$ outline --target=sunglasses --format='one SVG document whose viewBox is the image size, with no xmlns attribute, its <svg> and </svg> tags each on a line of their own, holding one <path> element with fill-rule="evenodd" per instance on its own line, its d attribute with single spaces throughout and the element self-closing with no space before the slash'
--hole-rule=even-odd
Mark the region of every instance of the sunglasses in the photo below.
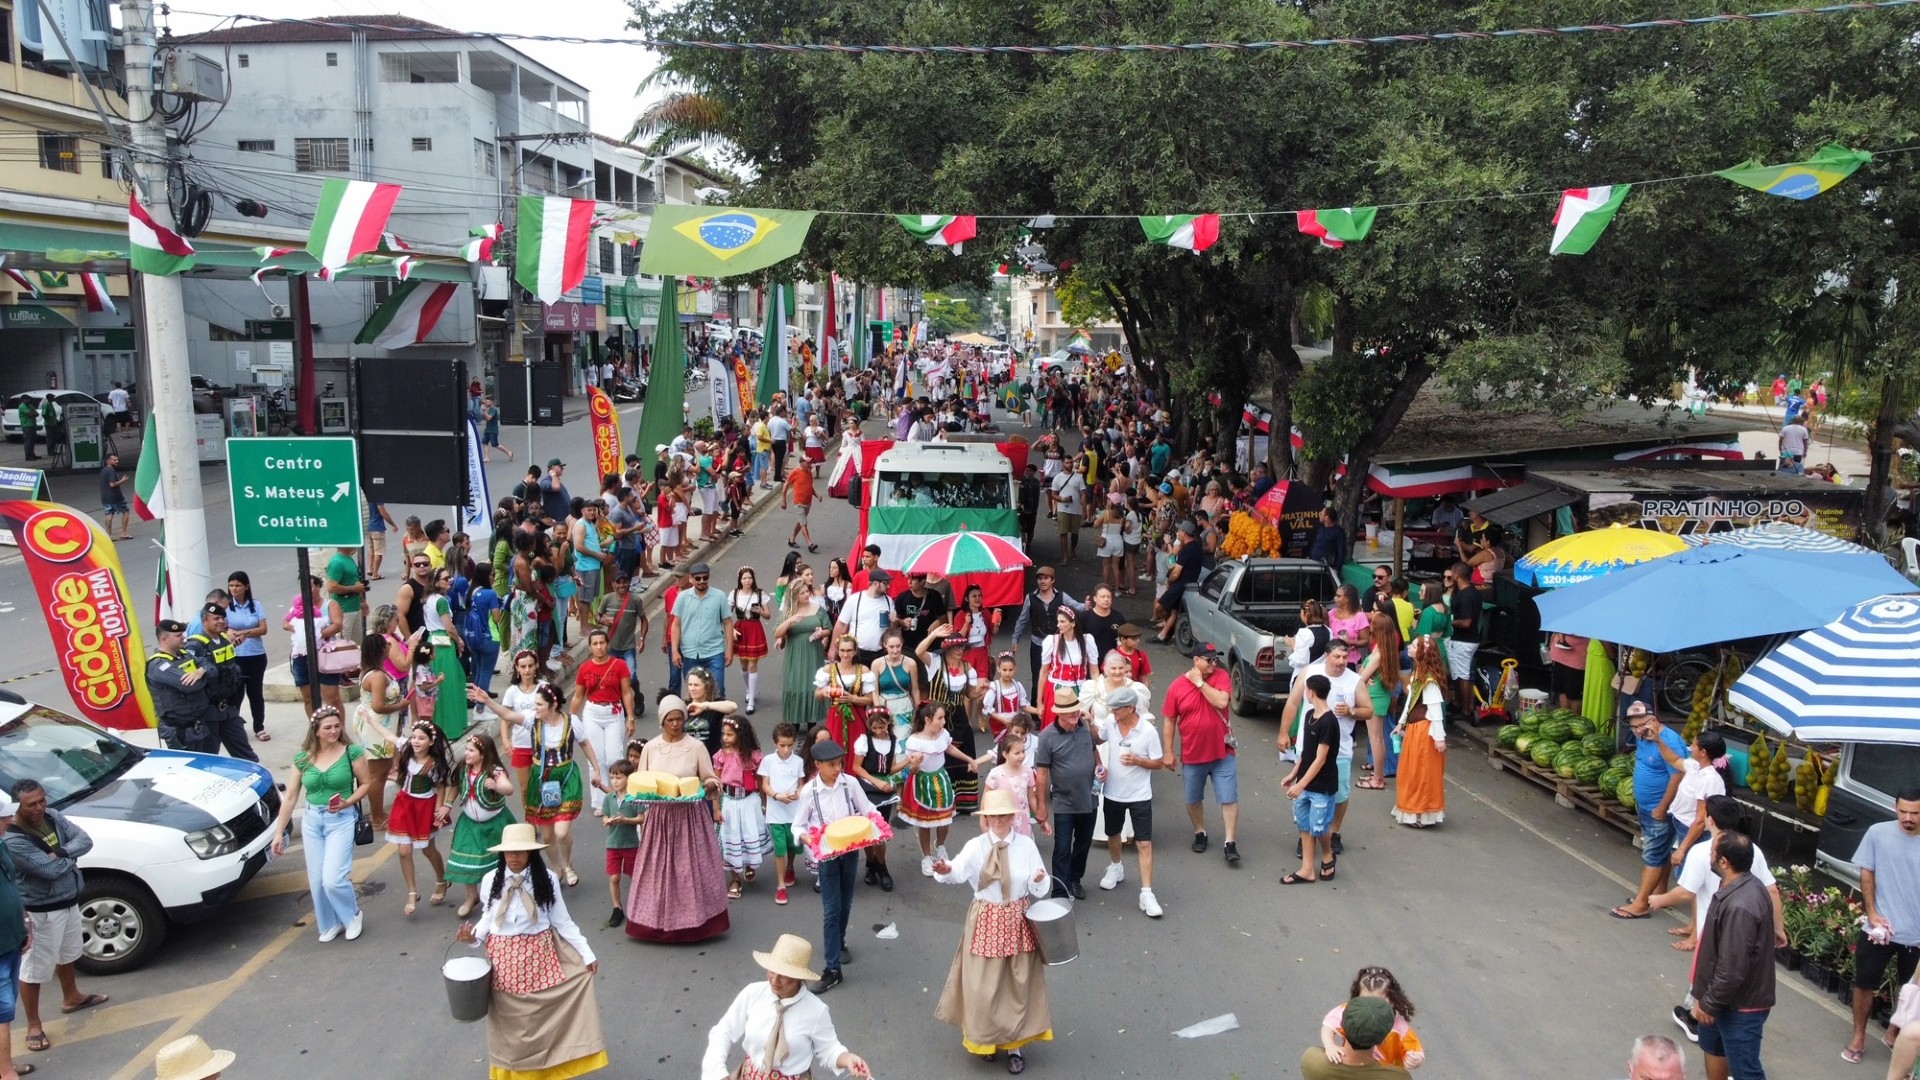
<svg viewBox="0 0 1920 1080">
<path fill-rule="evenodd" d="M 709 575 L 691 575 L 691 580 L 698 582 L 709 581 Z"/>
<path fill-rule="evenodd" d="M 411 564 L 413 568 L 430 568 L 432 563 L 425 561 L 421 561 L 419 562 L 415 562 Z"/>
</svg>

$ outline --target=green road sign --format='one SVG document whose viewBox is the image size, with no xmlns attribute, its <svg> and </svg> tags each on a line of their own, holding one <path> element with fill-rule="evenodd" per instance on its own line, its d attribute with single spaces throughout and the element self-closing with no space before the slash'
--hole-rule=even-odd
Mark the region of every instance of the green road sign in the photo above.
<svg viewBox="0 0 1920 1080">
<path fill-rule="evenodd" d="M 358 494 L 357 444 L 351 437 L 268 437 L 230 439 L 225 443 L 236 546 L 289 547 L 351 547 L 363 544 L 363 521 Z"/>
</svg>

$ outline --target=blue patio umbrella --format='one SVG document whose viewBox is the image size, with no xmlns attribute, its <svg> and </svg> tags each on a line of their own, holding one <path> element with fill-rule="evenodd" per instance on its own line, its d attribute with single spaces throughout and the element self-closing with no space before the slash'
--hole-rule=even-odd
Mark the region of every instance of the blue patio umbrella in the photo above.
<svg viewBox="0 0 1920 1080">
<path fill-rule="evenodd" d="M 1801 632 L 1825 624 L 1848 607 L 1881 596 L 1915 589 L 1878 554 L 1833 554 L 1709 545 L 1681 552 L 1535 597 L 1543 629 L 1632 645 L 1655 652 L 1668 652 L 1742 639 Z"/>
<path fill-rule="evenodd" d="M 1920 595 L 1886 595 L 1857 604 L 1835 621 L 1790 638 L 1753 665 L 1732 686 L 1727 700 L 1781 733 L 1809 742 L 1860 742 L 1920 744 Z"/>
</svg>

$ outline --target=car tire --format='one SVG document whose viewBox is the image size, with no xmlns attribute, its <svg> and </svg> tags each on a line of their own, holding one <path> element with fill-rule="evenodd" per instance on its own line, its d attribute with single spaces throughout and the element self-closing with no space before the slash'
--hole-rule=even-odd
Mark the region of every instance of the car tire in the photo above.
<svg viewBox="0 0 1920 1080">
<path fill-rule="evenodd" d="M 136 970 L 150 961 L 164 943 L 170 927 L 165 912 L 142 883 L 125 875 L 90 875 L 78 899 L 83 931 L 83 950 L 76 967 L 89 976 L 115 975 Z"/>
<path fill-rule="evenodd" d="M 1229 709 L 1232 714 L 1241 717 L 1252 717 L 1258 710 L 1258 706 L 1244 688 L 1249 684 L 1250 676 L 1243 666 L 1230 660 L 1228 667 L 1230 674 L 1230 694 Z"/>
<path fill-rule="evenodd" d="M 1187 615 L 1182 613 L 1176 621 L 1173 632 L 1172 643 L 1182 654 L 1191 657 L 1195 648 L 1195 641 L 1190 621 Z"/>
</svg>

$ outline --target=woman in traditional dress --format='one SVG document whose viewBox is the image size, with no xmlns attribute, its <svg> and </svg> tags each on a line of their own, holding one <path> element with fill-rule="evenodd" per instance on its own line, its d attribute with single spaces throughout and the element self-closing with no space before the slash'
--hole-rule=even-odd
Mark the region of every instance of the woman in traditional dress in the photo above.
<svg viewBox="0 0 1920 1080">
<path fill-rule="evenodd" d="M 1400 823 L 1421 829 L 1444 821 L 1445 730 L 1443 720 L 1447 671 L 1438 642 L 1432 637 L 1416 637 L 1412 649 L 1413 668 L 1405 708 L 1393 734 L 1402 740 L 1393 817 Z"/>
<path fill-rule="evenodd" d="M 523 793 L 525 820 L 538 828 L 544 841 L 554 846 L 560 861 L 562 878 L 570 888 L 580 881 L 571 864 L 573 821 L 579 816 L 588 785 L 597 790 L 603 787 L 603 767 L 591 743 L 579 739 L 566 709 L 564 696 L 553 684 L 542 682 L 534 690 L 535 703 L 532 717 L 506 709 L 496 701 L 488 701 L 494 712 L 510 725 L 532 722 L 534 758 Z M 591 770 L 584 784 L 575 752 L 583 752 Z"/>
<path fill-rule="evenodd" d="M 825 659 L 827 643 L 831 636 L 832 618 L 814 587 L 811 567 L 799 566 L 790 580 L 780 620 L 774 631 L 775 642 L 784 650 L 782 706 L 783 719 L 801 729 L 802 745 L 809 745 L 813 731 L 826 719 L 826 702 L 816 696 L 814 680 Z"/>
<path fill-rule="evenodd" d="M 1013 829 L 1014 803 L 1007 791 L 988 791 L 979 811 L 986 830 L 969 841 L 951 862 L 943 858 L 934 863 L 933 876 L 942 883 L 966 885 L 975 891 L 967 912 L 962 939 L 936 1010 L 936 1017 L 960 1028 L 965 1050 L 991 1060 L 1006 1052 L 1008 1072 L 1018 1074 L 1026 1068 L 1022 1048 L 1031 1043 L 1053 1039 L 1044 964 L 1025 914 L 1032 899 L 1048 895 L 1051 877 L 1033 839 Z"/>
<path fill-rule="evenodd" d="M 460 635 L 453 632 L 453 622 L 448 594 L 452 579 L 451 571 L 443 569 L 434 573 L 432 592 L 425 600 L 424 621 L 427 632 L 426 639 L 433 647 L 432 670 L 441 677 L 432 720 L 448 740 L 459 739 L 471 722 L 470 704 L 466 694 L 467 679 L 461 657 L 466 645 Z"/>
<path fill-rule="evenodd" d="M 1056 613 L 1057 632 L 1043 640 L 1041 650 L 1041 670 L 1038 691 L 1042 727 L 1054 722 L 1053 702 L 1056 694 L 1061 688 L 1074 689 L 1077 695 L 1082 684 L 1095 676 L 1098 670 L 1098 649 L 1091 635 L 1078 631 L 1078 616 L 1071 607 L 1063 603 Z"/>
<path fill-rule="evenodd" d="M 686 942 L 706 940 L 724 933 L 729 928 L 727 880 L 715 827 L 725 816 L 717 799 L 701 801 L 651 803 L 641 838 L 626 913 L 626 933 L 633 939 L 660 942 Z M 647 742 L 640 755 L 640 770 L 660 772 L 683 778 L 697 777 L 710 792 L 720 784 L 706 745 L 686 733 L 686 704 L 669 694 L 656 705 L 663 734 Z"/>
<path fill-rule="evenodd" d="M 840 1043 L 827 1007 L 805 984 L 822 978 L 821 972 L 811 970 L 813 945 L 796 935 L 782 934 L 771 952 L 754 951 L 753 958 L 767 973 L 767 980 L 744 987 L 709 1033 L 700 1069 L 700 1080 L 797 1080 L 814 1076 L 815 1071 L 871 1077 L 867 1063 Z M 735 1045 L 740 1047 L 745 1057 L 732 1071 L 727 1069 L 727 1059 Z"/>
<path fill-rule="evenodd" d="M 480 902 L 479 885 L 487 872 L 498 863 L 491 851 L 513 819 L 507 811 L 508 798 L 517 788 L 501 760 L 493 738 L 476 730 L 465 737 L 462 766 L 457 770 L 456 821 L 445 866 L 446 880 L 464 885 L 467 896 L 455 913 L 464 919 Z"/>
<path fill-rule="evenodd" d="M 929 688 L 926 701 L 946 705 L 950 719 L 948 727 L 955 744 L 970 760 L 978 756 L 974 735 L 976 730 L 985 731 L 985 724 L 979 717 L 979 703 L 985 692 L 985 681 L 969 664 L 967 639 L 954 633 L 951 623 L 943 622 L 935 626 L 916 651 L 927 668 Z M 977 805 L 980 791 L 979 776 L 973 771 L 955 768 L 949 761 L 947 770 L 955 792 L 954 810 L 958 814 L 971 815 Z M 930 660 L 930 650 L 937 640 L 945 651 L 942 660 Z"/>
<path fill-rule="evenodd" d="M 487 1019 L 490 1080 L 561 1080 L 590 1073 L 609 1066 L 593 978 L 599 969 L 594 951 L 569 913 L 557 879 L 538 852 L 545 849 L 531 825 L 515 824 L 506 827 L 502 840 L 491 848 L 499 860 L 480 882 L 484 901 L 476 921 L 459 926 L 458 941 L 483 944 L 493 972 Z"/>
<path fill-rule="evenodd" d="M 1000 623 L 999 611 L 990 611 L 985 607 L 983 590 L 979 584 L 972 584 L 966 589 L 959 609 L 951 618 L 953 635 L 963 637 L 967 645 L 966 660 L 983 682 L 993 677 L 989 644 Z"/>
<path fill-rule="evenodd" d="M 756 572 L 750 567 L 742 567 L 737 573 L 736 588 L 729 594 L 728 601 L 734 621 L 733 655 L 739 662 L 745 677 L 744 705 L 748 714 L 752 715 L 756 709 L 760 662 L 768 653 L 768 638 L 763 620 L 771 617 L 768 595 L 758 588 Z"/>
<path fill-rule="evenodd" d="M 915 714 L 922 701 L 919 665 L 907 653 L 903 631 L 896 627 L 891 627 L 882 634 L 883 652 L 871 667 L 879 700 L 893 718 L 897 735 L 904 737 L 912 726 Z M 849 738 L 859 730 L 855 727 L 849 730 Z"/>
<path fill-rule="evenodd" d="M 436 725 L 423 719 L 412 724 L 406 739 L 398 745 L 394 766 L 396 789 L 385 839 L 396 847 L 406 889 L 405 915 L 412 917 L 420 900 L 413 858 L 414 851 L 423 851 L 436 879 L 430 902 L 436 906 L 444 903 L 448 888 L 444 858 L 434 843 L 437 831 L 451 822 L 455 775 L 449 746 Z"/>
<path fill-rule="evenodd" d="M 875 674 L 857 660 L 858 645 L 852 634 L 844 634 L 835 643 L 835 658 L 822 665 L 814 677 L 814 696 L 826 706 L 826 730 L 830 739 L 848 751 L 862 728 L 861 719 L 868 707 L 882 705 Z"/>
</svg>

